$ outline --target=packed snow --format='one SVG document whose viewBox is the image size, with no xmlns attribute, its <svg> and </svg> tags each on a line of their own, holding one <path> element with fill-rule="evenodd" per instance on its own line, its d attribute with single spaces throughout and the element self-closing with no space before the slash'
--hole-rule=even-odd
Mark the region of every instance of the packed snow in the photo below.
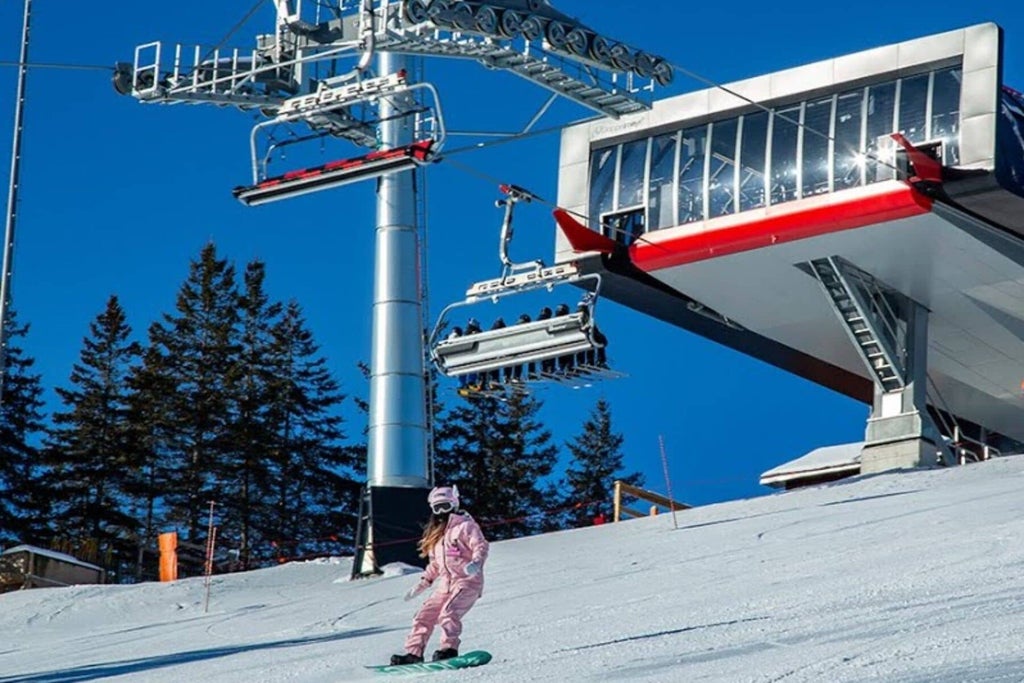
<svg viewBox="0 0 1024 683">
<path fill-rule="evenodd" d="M 463 650 L 486 649 L 495 659 L 483 668 L 426 674 L 436 681 L 670 681 L 903 682 L 1024 681 L 1024 457 L 1010 457 L 959 468 L 864 476 L 834 484 L 688 510 L 661 516 L 492 544 L 484 596 L 466 619 Z M 336 558 L 213 578 L 207 613 L 203 578 L 129 586 L 86 586 L 0 594 L 0 682 L 63 683 L 100 680 L 248 683 L 287 681 L 337 683 L 380 678 L 363 666 L 384 663 L 400 649 L 418 601 L 404 602 L 401 596 L 416 580 L 415 572 L 397 565 L 378 578 L 349 581 L 350 561 Z"/>
</svg>

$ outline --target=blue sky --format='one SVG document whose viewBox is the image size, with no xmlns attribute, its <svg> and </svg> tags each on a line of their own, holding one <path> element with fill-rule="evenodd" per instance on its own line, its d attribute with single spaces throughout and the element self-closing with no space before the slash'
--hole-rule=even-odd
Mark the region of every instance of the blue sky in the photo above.
<svg viewBox="0 0 1024 683">
<path fill-rule="evenodd" d="M 248 181 L 251 115 L 220 108 L 144 105 L 116 94 L 102 71 L 35 69 L 30 71 L 13 292 L 20 319 L 33 325 L 26 345 L 49 389 L 66 382 L 88 327 L 111 293 L 119 295 L 140 340 L 157 315 L 170 310 L 189 263 L 209 239 L 240 267 L 255 257 L 267 262 L 269 291 L 276 299 L 297 299 L 347 394 L 367 394 L 355 363 L 369 359 L 375 199 L 373 183 L 362 183 L 257 208 L 245 208 L 231 196 L 231 187 Z M 629 376 L 585 390 L 546 389 L 544 418 L 559 443 L 573 437 L 599 396 L 609 400 L 616 429 L 624 434 L 627 467 L 645 472 L 650 489 L 665 491 L 657 438 L 664 435 L 675 498 L 698 504 L 762 494 L 759 473 L 819 446 L 862 439 L 867 406 L 608 301 L 599 310 L 613 365 Z M 672 62 L 721 83 L 980 22 L 993 20 L 1005 29 L 1005 83 L 1024 88 L 1024 9 L 1015 3 L 938 1 L 915 6 L 870 0 L 853 3 L 788 2 L 684 3 L 672 0 L 625 3 L 606 0 L 558 0 L 554 6 L 605 33 L 668 58 Z M 469 283 L 498 275 L 497 242 L 500 214 L 493 206 L 498 181 L 516 183 L 553 202 L 556 189 L 558 135 L 545 135 L 458 156 L 429 170 L 429 281 L 431 314 L 461 297 Z M 34 0 L 31 61 L 105 66 L 131 60 L 135 45 L 151 41 L 215 44 L 252 7 L 252 0 L 80 3 Z M 450 129 L 517 130 L 527 123 L 547 94 L 511 75 L 487 71 L 473 63 L 431 60 L 426 75 L 440 89 Z M 548 207 L 533 205 L 517 213 L 515 257 L 552 259 L 553 228 Z M 0 175 L 6 188 L 16 70 L 0 66 Z M 23 2 L 0 2 L 0 62 L 17 60 Z M 273 25 L 270 1 L 229 43 L 248 48 Z M 590 116 L 587 110 L 562 102 L 541 121 L 542 128 Z M 679 77 L 663 95 L 701 89 L 702 84 Z M 351 405 L 347 412 L 351 435 L 364 427 Z M 324 160 L 355 154 L 339 144 Z M 475 139 L 452 138 L 449 150 Z"/>
</svg>

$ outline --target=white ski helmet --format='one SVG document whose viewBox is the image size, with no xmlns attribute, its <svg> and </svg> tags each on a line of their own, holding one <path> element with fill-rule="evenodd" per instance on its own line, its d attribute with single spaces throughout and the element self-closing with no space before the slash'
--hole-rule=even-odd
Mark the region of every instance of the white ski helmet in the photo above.
<svg viewBox="0 0 1024 683">
<path fill-rule="evenodd" d="M 457 486 L 449 486 L 435 487 L 428 496 L 428 503 L 435 514 L 442 514 L 446 512 L 451 512 L 459 508 L 459 498 Z"/>
</svg>

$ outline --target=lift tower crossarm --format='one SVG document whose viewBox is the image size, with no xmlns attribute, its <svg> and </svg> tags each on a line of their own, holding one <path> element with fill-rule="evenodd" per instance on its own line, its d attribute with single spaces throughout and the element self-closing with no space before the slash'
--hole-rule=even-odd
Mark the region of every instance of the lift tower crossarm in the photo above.
<svg viewBox="0 0 1024 683">
<path fill-rule="evenodd" d="M 505 70 L 612 119 L 649 108 L 654 87 L 672 82 L 672 67 L 664 60 L 605 37 L 557 11 L 545 1 L 492 0 L 486 3 L 437 0 L 427 6 L 422 0 L 358 0 L 358 13 L 317 24 L 302 21 L 296 1 L 275 0 L 277 15 L 275 35 L 261 37 L 255 50 L 147 43 L 136 48 L 135 62 L 117 64 L 115 80 L 118 91 L 146 102 L 209 102 L 270 111 L 306 88 L 304 73 L 310 66 L 349 59 L 356 74 L 366 70 L 373 53 L 386 52 L 476 60 L 489 68 Z M 338 2 L 342 10 L 357 4 Z"/>
</svg>

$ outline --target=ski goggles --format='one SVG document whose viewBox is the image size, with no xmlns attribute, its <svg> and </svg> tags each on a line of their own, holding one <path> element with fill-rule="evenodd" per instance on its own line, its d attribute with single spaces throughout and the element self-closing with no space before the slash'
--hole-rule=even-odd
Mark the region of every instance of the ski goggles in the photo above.
<svg viewBox="0 0 1024 683">
<path fill-rule="evenodd" d="M 453 503 L 449 501 L 439 501 L 430 505 L 432 512 L 439 515 L 453 512 L 455 507 Z"/>
</svg>

